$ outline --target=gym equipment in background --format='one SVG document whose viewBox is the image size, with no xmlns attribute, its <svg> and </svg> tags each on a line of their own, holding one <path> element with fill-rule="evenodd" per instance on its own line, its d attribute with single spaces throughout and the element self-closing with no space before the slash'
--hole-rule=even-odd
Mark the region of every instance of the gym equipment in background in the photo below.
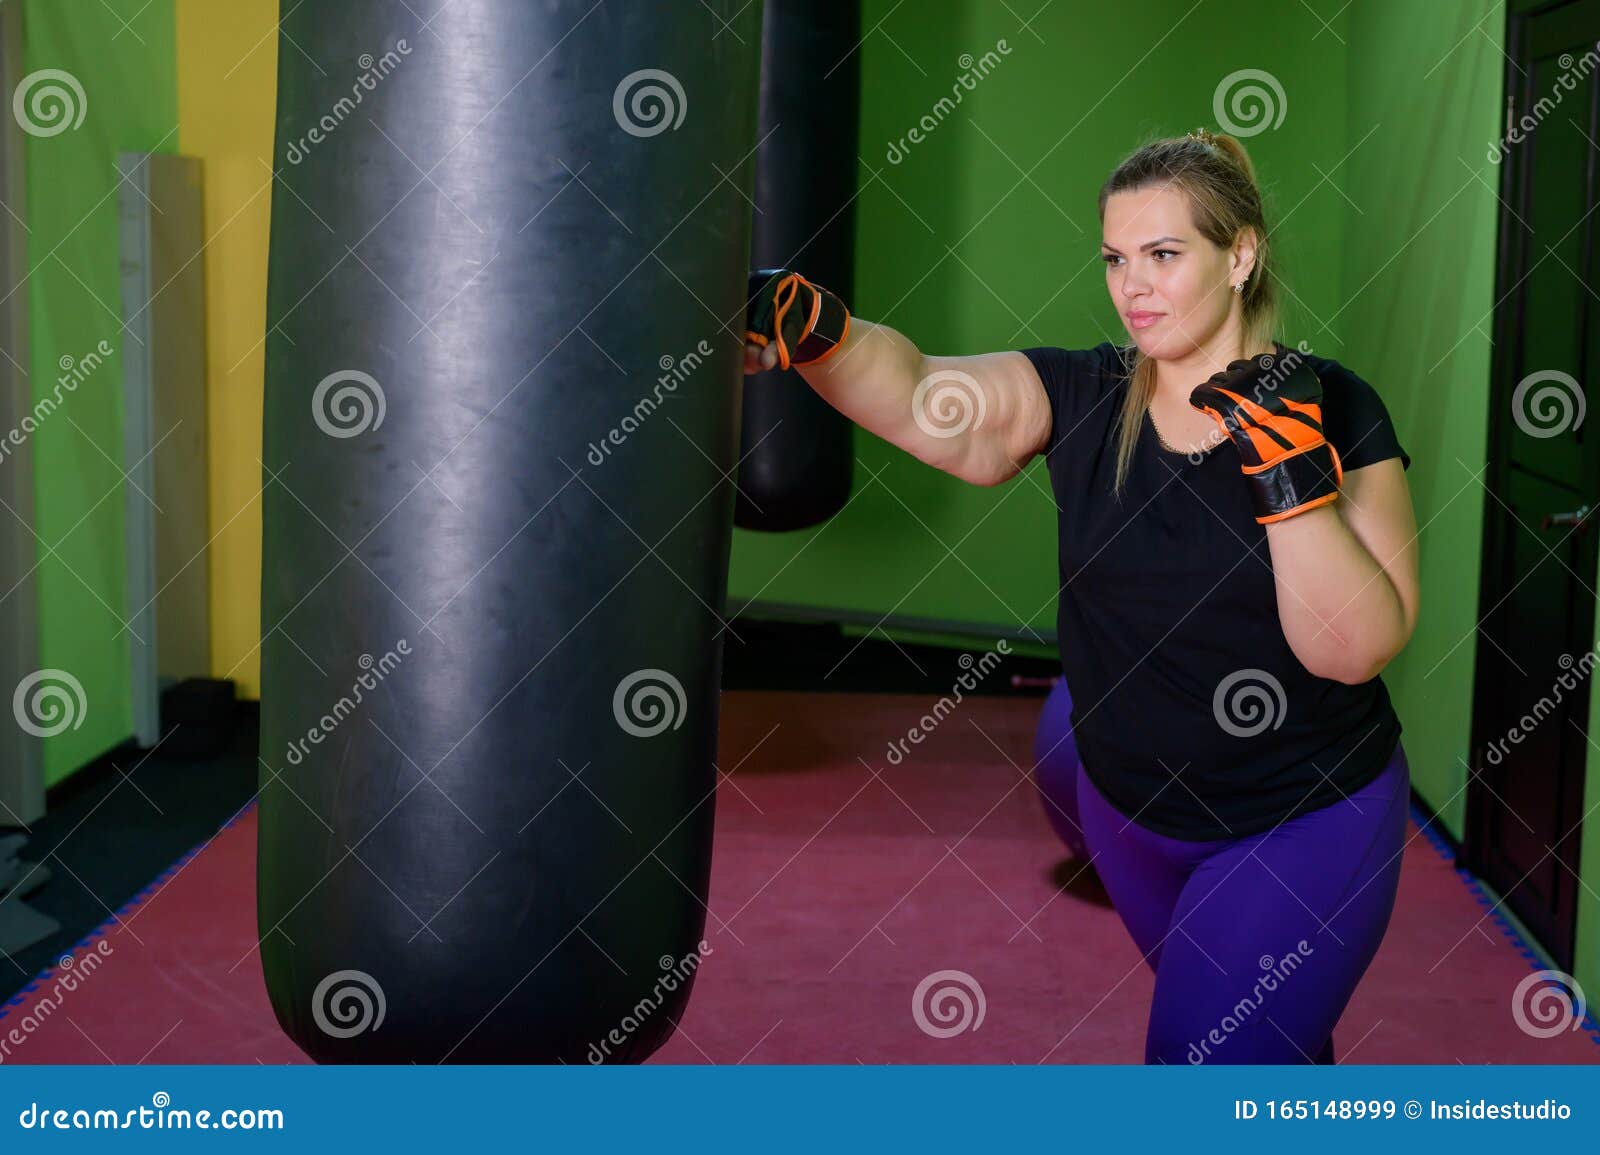
<svg viewBox="0 0 1600 1155">
<path fill-rule="evenodd" d="M 122 310 L 127 337 L 121 344 L 123 371 L 123 457 L 129 472 L 124 497 L 130 680 L 134 735 L 140 746 L 153 747 L 161 740 L 161 692 L 185 680 L 211 674 L 208 547 L 209 537 L 205 340 L 204 235 L 201 163 L 197 159 L 153 153 L 123 153 L 118 155 Z M 87 374 L 92 351 L 70 369 L 75 376 Z"/>
<path fill-rule="evenodd" d="M 587 0 L 461 0 L 427 7 L 431 23 L 391 0 L 347 0 L 285 8 L 279 57 L 277 149 L 282 162 L 272 204 L 266 391 L 258 917 L 264 975 L 279 1024 L 318 1062 L 637 1062 L 671 1035 L 700 962 L 712 839 L 722 614 L 731 534 L 738 398 L 756 130 L 760 6 L 725 0 L 687 6 Z M 326 127 L 366 65 L 381 75 L 341 121 Z"/>
<path fill-rule="evenodd" d="M 766 0 L 762 40 L 759 138 L 751 267 L 789 267 L 832 291 L 849 305 L 853 297 L 854 201 L 857 194 L 860 15 L 858 0 Z M 839 511 L 850 498 L 854 449 L 851 423 L 812 390 L 798 372 L 773 369 L 744 379 L 735 524 L 748 530 L 789 531 L 821 523 Z"/>
<path fill-rule="evenodd" d="M 19 854 L 29 839 L 21 831 L 0 835 L 0 951 L 8 958 L 57 933 L 62 927 L 58 921 L 29 907 L 23 900 L 50 880 L 52 872 L 45 864 L 20 859 Z"/>
<path fill-rule="evenodd" d="M 185 679 L 165 687 L 161 693 L 160 712 L 163 738 L 161 747 L 164 754 L 174 757 L 207 758 L 220 756 L 231 747 L 239 712 L 235 683 L 230 679 L 197 678 Z"/>
</svg>

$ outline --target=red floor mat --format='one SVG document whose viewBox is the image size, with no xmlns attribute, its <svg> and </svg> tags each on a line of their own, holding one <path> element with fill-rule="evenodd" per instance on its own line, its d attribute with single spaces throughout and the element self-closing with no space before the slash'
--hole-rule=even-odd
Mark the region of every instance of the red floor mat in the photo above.
<svg viewBox="0 0 1600 1155">
<path fill-rule="evenodd" d="M 897 767 L 885 761 L 886 742 L 916 723 L 930 703 L 919 697 L 732 692 L 724 698 L 717 839 L 706 937 L 712 946 L 680 1032 L 653 1062 L 855 1063 L 1138 1063 L 1152 979 L 1090 876 L 1068 868 L 1066 892 L 1056 886 L 1062 855 L 1025 776 L 1037 701 L 969 698 Z M 274 1024 L 254 949 L 255 811 L 250 810 L 157 881 L 75 951 L 76 989 L 63 991 L 55 969 L 12 1003 L 0 1021 L 0 1061 L 15 1063 L 273 1063 L 306 1061 Z M 1600 1053 L 1592 1028 L 1538 1039 L 1520 1029 L 1512 1012 L 1513 991 L 1535 968 L 1439 850 L 1413 825 L 1392 929 L 1335 1035 L 1341 1060 L 1357 1063 L 1597 1063 Z M 912 1000 L 920 982 L 940 970 L 969 974 L 983 993 L 980 1026 L 938 1038 L 919 1027 Z"/>
</svg>

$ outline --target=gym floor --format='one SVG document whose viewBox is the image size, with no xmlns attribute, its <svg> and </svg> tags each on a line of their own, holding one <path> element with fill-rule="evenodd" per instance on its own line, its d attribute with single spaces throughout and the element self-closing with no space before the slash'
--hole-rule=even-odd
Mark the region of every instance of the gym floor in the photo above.
<svg viewBox="0 0 1600 1155">
<path fill-rule="evenodd" d="M 726 651 L 713 874 L 705 936 L 709 945 L 684 1022 L 652 1063 L 1139 1063 L 1152 980 L 1088 866 L 1069 857 L 1051 831 L 1027 774 L 1041 696 L 1009 690 L 1009 675 L 1050 675 L 1053 662 L 1015 658 L 984 680 L 992 694 L 971 698 L 899 766 L 857 756 L 921 717 L 931 693 L 948 692 L 961 651 L 845 637 L 832 628 L 747 624 Z M 256 739 L 253 711 L 245 707 L 229 753 L 206 761 L 122 748 L 78 776 L 31 833 L 26 857 L 47 862 L 55 877 L 27 901 L 63 924 L 62 933 L 4 963 L 6 1063 L 293 1063 L 307 1060 L 276 1026 L 259 971 L 254 898 Z M 1414 806 L 1396 910 L 1386 939 L 1334 1037 L 1341 1063 L 1600 1063 L 1600 1030 L 1593 1017 L 1558 1038 L 1537 1038 L 1494 1009 L 1543 964 L 1464 872 L 1426 814 Z M 965 971 L 981 989 L 979 1027 L 940 1039 L 917 1026 L 912 1009 L 916 985 L 941 967 Z M 62 957 L 80 968 L 73 991 L 61 995 Z"/>
</svg>

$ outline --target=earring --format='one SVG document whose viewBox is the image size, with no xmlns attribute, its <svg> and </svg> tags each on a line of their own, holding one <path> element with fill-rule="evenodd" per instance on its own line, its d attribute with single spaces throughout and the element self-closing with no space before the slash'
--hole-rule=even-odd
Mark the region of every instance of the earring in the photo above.
<svg viewBox="0 0 1600 1155">
<path fill-rule="evenodd" d="M 1233 291 L 1237 294 L 1242 294 L 1244 287 L 1244 283 L 1240 282 L 1233 286 Z"/>
</svg>

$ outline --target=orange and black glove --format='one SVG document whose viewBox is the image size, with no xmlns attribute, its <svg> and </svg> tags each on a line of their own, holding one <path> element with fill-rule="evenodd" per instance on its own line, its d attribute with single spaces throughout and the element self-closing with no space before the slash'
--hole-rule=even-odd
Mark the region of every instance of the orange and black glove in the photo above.
<svg viewBox="0 0 1600 1155">
<path fill-rule="evenodd" d="M 1243 472 L 1252 489 L 1257 522 L 1263 524 L 1279 521 L 1338 500 L 1343 470 L 1334 447 L 1323 436 L 1321 382 L 1302 355 L 1279 345 L 1276 353 L 1233 362 L 1191 392 L 1190 404 L 1209 415 L 1231 439 L 1241 455 Z"/>
<path fill-rule="evenodd" d="M 850 314 L 843 302 L 833 293 L 808 281 L 798 273 L 788 269 L 761 269 L 751 273 L 748 281 L 747 340 L 764 348 L 770 343 L 776 343 L 779 369 L 822 362 L 843 343 L 849 331 Z"/>
</svg>

